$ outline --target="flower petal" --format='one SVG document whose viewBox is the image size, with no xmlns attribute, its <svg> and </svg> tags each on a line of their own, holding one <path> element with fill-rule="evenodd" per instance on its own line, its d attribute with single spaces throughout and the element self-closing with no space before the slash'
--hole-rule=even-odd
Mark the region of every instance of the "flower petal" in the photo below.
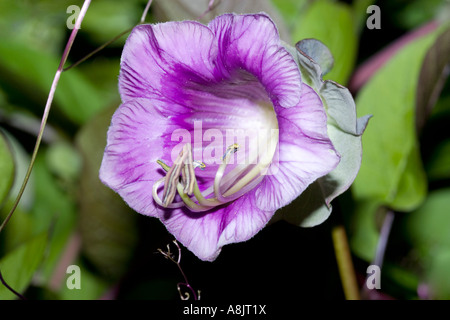
<svg viewBox="0 0 450 320">
<path fill-rule="evenodd" d="M 272 164 L 268 174 L 255 192 L 258 207 L 268 210 L 275 210 L 288 204 L 298 197 L 306 188 L 310 184 L 320 177 L 324 176 L 338 165 L 340 158 L 327 135 L 327 117 L 319 97 L 312 88 L 304 84 L 301 101 L 296 107 L 281 109 L 277 115 L 280 129 L 279 140 L 279 149 L 278 156 Z"/>
<path fill-rule="evenodd" d="M 142 25 L 135 27 L 126 42 L 121 59 L 121 70 L 119 78 L 119 89 L 123 103 L 134 98 L 159 98 L 164 95 L 165 83 L 164 79 L 167 74 L 179 68 L 194 71 L 198 74 L 211 77 L 213 70 L 213 63 L 210 57 L 216 57 L 217 47 L 214 43 L 214 34 L 205 26 L 195 21 L 187 21 L 183 22 L 170 22 L 154 25 Z"/>
<path fill-rule="evenodd" d="M 163 171 L 156 161 L 161 158 L 167 121 L 150 106 L 148 100 L 134 100 L 121 105 L 113 115 L 107 138 L 107 146 L 105 150 L 100 170 L 100 178 L 103 183 L 120 194 L 131 208 L 145 215 L 156 216 L 155 204 L 152 195 L 152 184 L 163 177 Z"/>
<path fill-rule="evenodd" d="M 177 240 L 190 250 L 199 258 L 206 261 L 214 261 L 220 252 L 222 247 L 227 244 L 245 241 L 252 237 L 264 227 L 273 215 L 275 211 L 265 211 L 258 208 L 254 201 L 254 197 L 244 196 L 227 206 L 219 209 L 205 213 L 193 213 L 183 209 L 176 209 L 162 214 L 161 219 L 166 226 L 169 232 L 173 234 Z"/>
<path fill-rule="evenodd" d="M 222 66 L 220 72 L 226 77 L 232 72 L 241 68 L 256 76 L 265 88 L 274 104 L 289 107 L 297 105 L 300 99 L 302 82 L 299 70 L 292 56 L 281 45 L 277 28 L 271 19 L 265 13 L 246 15 L 226 14 L 216 18 L 210 22 L 209 26 L 218 39 L 219 54 L 218 59 L 218 67 Z"/>
</svg>

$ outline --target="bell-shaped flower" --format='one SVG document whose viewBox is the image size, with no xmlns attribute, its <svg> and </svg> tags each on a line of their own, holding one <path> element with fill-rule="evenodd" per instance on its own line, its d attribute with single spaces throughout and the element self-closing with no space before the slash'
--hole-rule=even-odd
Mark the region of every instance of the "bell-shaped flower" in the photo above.
<svg viewBox="0 0 450 320">
<path fill-rule="evenodd" d="M 266 14 L 239 15 L 225 14 L 214 19 L 206 26 L 195 21 L 170 22 L 153 25 L 141 25 L 134 28 L 125 45 L 122 56 L 119 83 L 122 104 L 114 114 L 108 133 L 107 143 L 100 171 L 100 179 L 120 195 L 137 212 L 160 219 L 175 238 L 201 259 L 211 261 L 215 259 L 224 245 L 248 240 L 263 228 L 278 209 L 292 202 L 312 183 L 336 168 L 340 159 L 327 134 L 327 116 L 321 100 L 314 90 L 303 82 L 295 58 L 282 46 L 276 26 Z"/>
</svg>

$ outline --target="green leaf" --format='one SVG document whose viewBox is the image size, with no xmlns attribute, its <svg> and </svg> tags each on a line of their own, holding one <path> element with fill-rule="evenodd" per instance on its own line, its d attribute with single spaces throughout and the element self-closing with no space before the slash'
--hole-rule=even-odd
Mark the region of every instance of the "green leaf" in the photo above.
<svg viewBox="0 0 450 320">
<path fill-rule="evenodd" d="M 434 20 L 439 13 L 443 11 L 448 4 L 441 0 L 414 0 L 410 1 L 401 3 L 401 10 L 394 11 L 396 24 L 397 23 L 404 28 L 408 29 L 412 29 L 429 21 Z"/>
<path fill-rule="evenodd" d="M 11 147 L 12 153 L 14 154 L 15 166 L 15 178 L 9 198 L 14 200 L 17 196 L 21 187 L 31 160 L 31 156 L 27 152 L 22 144 L 13 136 L 7 132 L 5 132 L 6 135 Z M 33 205 L 34 198 L 35 184 L 34 173 L 32 172 L 30 177 L 26 188 L 22 196 L 19 206 L 23 207 L 26 210 L 30 209 Z"/>
<path fill-rule="evenodd" d="M 450 249 L 450 226 L 450 216 L 448 208 L 450 208 L 450 189 L 441 189 L 430 193 L 427 199 L 419 209 L 410 214 L 407 221 L 407 229 L 411 239 L 415 247 L 419 248 L 421 253 L 426 256 L 433 255 L 433 248 L 443 247 Z"/>
<path fill-rule="evenodd" d="M 66 246 L 68 240 L 76 225 L 77 211 L 75 200 L 75 186 L 67 184 L 59 184 L 56 176 L 51 171 L 52 169 L 48 160 L 52 153 L 52 148 L 49 150 L 41 149 L 36 159 L 33 172 L 34 172 L 35 184 L 39 187 L 35 189 L 34 198 L 34 203 L 29 213 L 32 219 L 34 234 L 47 230 L 52 230 L 49 235 L 50 243 L 47 252 L 46 264 L 43 266 L 42 275 L 42 280 L 46 282 L 49 280 Z"/>
<path fill-rule="evenodd" d="M 280 12 L 289 28 L 290 30 L 300 18 L 303 11 L 308 2 L 307 0 L 272 0 L 272 2 L 277 8 Z"/>
<path fill-rule="evenodd" d="M 38 51 L 33 48 L 13 40 L 3 39 L 0 43 L 0 73 L 4 80 L 0 80 L 0 84 L 23 99 L 22 103 L 25 104 L 30 101 L 33 101 L 44 106 L 52 82 L 59 63 L 59 58 L 48 53 Z M 104 101 L 101 95 L 78 70 L 74 69 L 62 74 L 55 96 L 54 103 L 65 115 L 68 118 L 75 123 L 81 124 L 92 117 L 97 111 L 103 108 L 108 101 Z M 39 113 L 43 113 L 40 109 Z"/>
<path fill-rule="evenodd" d="M 383 270 L 382 270 L 384 277 L 388 279 L 397 285 L 401 287 L 402 290 L 400 299 L 405 299 L 409 300 L 413 299 L 417 299 L 418 288 L 420 284 L 420 278 L 416 271 L 405 268 L 405 266 L 401 266 L 385 261 L 383 265 Z"/>
<path fill-rule="evenodd" d="M 418 152 L 418 144 L 415 127 L 415 108 L 416 90 L 421 66 L 426 53 L 440 33 L 436 31 L 409 44 L 394 56 L 383 68 L 378 71 L 362 90 L 357 98 L 358 112 L 363 113 L 370 113 L 374 115 L 370 128 L 363 137 L 364 155 L 360 171 L 353 186 L 354 195 L 357 200 L 373 199 L 382 202 L 395 210 L 406 211 L 414 209 L 425 198 L 426 182 Z M 408 186 L 413 183 L 413 187 Z"/>
<path fill-rule="evenodd" d="M 402 211 L 411 211 L 418 207 L 425 199 L 427 192 L 427 178 L 422 166 L 422 162 L 419 148 L 413 148 L 406 159 L 406 165 L 398 183 L 396 195 L 389 204 L 391 208 L 401 208 Z"/>
<path fill-rule="evenodd" d="M 417 86 L 416 99 L 416 123 L 419 130 L 423 127 L 427 119 L 435 105 L 444 86 L 446 80 L 450 72 L 450 28 L 447 28 L 438 38 L 428 51 L 423 61 Z"/>
<path fill-rule="evenodd" d="M 9 253 L 0 260 L 0 268 L 3 276 L 8 285 L 18 292 L 21 293 L 27 288 L 35 272 L 43 258 L 47 242 L 47 233 L 44 232 Z M 5 287 L 0 284 L 0 300 L 9 300 L 14 299 L 17 297 Z"/>
<path fill-rule="evenodd" d="M 280 214 L 287 222 L 304 227 L 310 227 L 321 223 L 327 219 L 331 213 L 331 201 L 348 189 L 357 175 L 361 162 L 362 147 L 361 142 L 361 137 L 367 125 L 370 115 L 357 120 L 355 103 L 348 89 L 332 81 L 323 81 L 322 76 L 326 71 L 330 70 L 333 64 L 333 58 L 327 47 L 319 41 L 314 39 L 305 39 L 296 44 L 297 52 L 292 47 L 285 45 L 287 49 L 297 60 L 303 79 L 318 93 L 322 100 L 328 116 L 327 121 L 328 134 L 335 148 L 341 156 L 340 164 L 332 171 L 312 184 L 289 206 L 280 210 Z"/>
<path fill-rule="evenodd" d="M 450 252 L 449 248 L 442 249 L 444 250 L 435 251 L 435 255 L 430 258 L 430 262 L 429 267 L 426 271 L 426 278 L 431 288 L 431 298 L 435 299 L 446 300 L 450 300 L 450 278 L 448 275 L 450 268 Z"/>
<path fill-rule="evenodd" d="M 142 9 L 140 5 L 136 0 L 132 1 L 97 0 L 89 9 L 82 24 L 82 28 L 83 32 L 87 32 L 88 36 L 92 38 L 100 44 L 106 43 L 107 42 L 126 30 L 138 23 L 142 13 Z M 125 36 L 111 45 L 115 46 L 122 46 L 125 42 L 126 38 Z"/>
<path fill-rule="evenodd" d="M 303 39 L 313 38 L 321 41 L 329 48 L 335 59 L 335 67 L 326 77 L 344 85 L 346 84 L 355 64 L 358 41 L 355 30 L 355 24 L 352 13 L 352 9 L 347 5 L 340 2 L 325 0 L 319 0 L 311 3 L 306 10 L 298 20 L 292 32 L 292 39 L 294 43 Z"/>
<path fill-rule="evenodd" d="M 102 297 L 103 294 L 105 294 L 110 284 L 106 281 L 98 276 L 98 274 L 93 273 L 88 266 L 82 263 L 84 262 L 77 260 L 74 264 L 80 267 L 80 289 L 69 289 L 66 284 L 65 280 L 59 292 L 59 299 L 64 300 L 96 300 Z M 67 275 L 66 280 L 69 275 Z"/>
<path fill-rule="evenodd" d="M 450 188 L 433 191 L 422 206 L 417 210 L 409 215 L 406 224 L 407 237 L 409 238 L 420 258 L 423 264 L 425 279 L 430 284 L 432 297 L 438 299 L 450 299 L 450 283 L 448 275 L 448 270 L 450 270 L 450 234 L 448 231 L 450 228 L 450 217 L 448 209 L 450 206 Z"/>
<path fill-rule="evenodd" d="M 69 144 L 65 142 L 61 142 L 52 144 L 46 153 L 46 161 L 49 169 L 64 182 L 68 183 L 76 181 L 80 174 L 82 169 L 82 162 L 81 157 L 75 148 Z"/>
<path fill-rule="evenodd" d="M 369 200 L 367 201 L 360 201 L 356 203 L 355 213 L 352 215 L 350 233 L 350 243 L 352 251 L 355 254 L 366 261 L 373 261 L 375 256 L 379 237 L 379 231 L 376 224 L 376 213 L 382 209 L 381 203 L 373 200 Z"/>
<path fill-rule="evenodd" d="M 65 8 L 74 1 L 69 0 L 49 1 L 42 1 L 25 0 L 21 1 L 0 1 L 0 11 L 2 15 L 2 19 L 0 19 L 0 37 L 2 40 L 14 40 L 21 43 L 26 43 L 40 51 L 44 51 L 50 53 L 56 53 L 62 46 L 66 30 L 65 23 L 67 16 Z"/>
<path fill-rule="evenodd" d="M 416 131 L 415 115 L 416 93 L 420 70 L 427 51 L 437 39 L 441 31 L 436 31 L 412 42 L 402 49 L 376 73 L 361 91 L 356 101 L 360 113 L 370 113 L 374 115 L 369 128 L 363 136 L 364 154 L 360 171 L 352 187 L 354 197 L 359 204 L 353 216 L 352 248 L 357 255 L 368 261 L 373 259 L 376 249 L 378 234 L 375 225 L 375 213 L 382 206 L 387 206 L 396 211 L 411 211 L 418 207 L 425 199 L 427 190 L 427 181 L 422 164 Z"/>
<path fill-rule="evenodd" d="M 4 200 L 5 200 L 9 193 L 13 184 L 14 178 L 15 169 L 14 160 L 9 144 L 6 139 L 6 138 L 0 128 L 0 178 L 1 176 L 0 183 L 0 208 L 1 208 Z"/>
<path fill-rule="evenodd" d="M 80 209 L 79 213 L 80 231 L 83 241 L 83 250 L 87 257 L 98 269 L 104 275 L 112 279 L 117 279 L 124 273 L 131 258 L 137 241 L 136 219 L 138 214 L 130 209 L 118 195 L 101 183 L 98 177 L 100 167 L 106 143 L 106 135 L 115 107 L 101 112 L 78 133 L 76 141 L 83 156 L 83 169 L 80 179 L 79 199 Z"/>
</svg>

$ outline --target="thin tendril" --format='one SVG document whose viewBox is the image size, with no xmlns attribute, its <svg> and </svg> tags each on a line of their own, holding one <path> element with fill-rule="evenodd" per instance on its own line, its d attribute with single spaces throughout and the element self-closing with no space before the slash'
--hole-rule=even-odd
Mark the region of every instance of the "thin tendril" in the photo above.
<svg viewBox="0 0 450 320">
<path fill-rule="evenodd" d="M 52 85 L 48 96 L 36 142 L 31 159 L 30 163 L 18 194 L 10 211 L 0 227 L 0 233 L 2 232 L 14 213 L 20 201 L 30 177 L 37 155 L 43 135 L 54 96 L 63 68 L 82 22 L 89 6 L 91 1 L 89 0 L 85 0 L 82 9 L 81 9 L 77 20 L 69 38 L 64 51 L 59 65 L 54 77 Z M 24 298 L 3 281 L 5 280 L 1 276 L 1 281 L 3 285 L 20 298 Z"/>
<path fill-rule="evenodd" d="M 177 290 L 179 291 L 180 297 L 183 300 L 187 300 L 190 298 L 190 294 L 186 291 L 183 297 L 183 295 L 180 288 L 180 284 L 188 288 L 191 292 L 194 298 L 194 300 L 199 300 L 200 298 L 200 289 L 197 293 L 195 291 L 189 283 L 188 279 L 183 270 L 180 263 L 181 261 L 181 249 L 179 245 L 175 239 L 173 242 L 176 246 L 178 250 L 178 256 L 176 260 L 174 258 L 174 254 L 171 253 L 170 249 L 170 245 L 167 245 L 167 250 L 166 252 L 160 249 L 157 250 L 162 254 L 162 255 L 176 264 L 178 268 L 184 279 L 184 282 L 181 282 L 177 284 Z"/>
<path fill-rule="evenodd" d="M 141 18 L 140 23 L 141 24 L 143 24 L 144 23 L 149 10 L 153 0 L 150 0 L 148 1 Z"/>
<path fill-rule="evenodd" d="M 0 226 L 0 234 L 12 216 L 16 209 L 20 201 L 30 177 L 41 141 L 51 107 L 54 96 L 63 68 L 75 39 L 77 33 L 80 28 L 82 20 L 83 20 L 91 1 L 89 0 L 85 0 L 85 1 L 81 10 L 78 18 L 67 43 L 57 70 L 55 74 L 51 88 L 48 97 L 44 111 L 39 132 L 33 152 L 30 163 L 21 187 L 12 208 L 7 216 L 3 222 Z"/>
<path fill-rule="evenodd" d="M 105 43 L 88 54 L 87 55 L 71 65 L 67 67 L 62 70 L 64 72 L 69 70 L 77 66 L 90 58 L 94 55 L 102 50 L 119 39 L 124 35 L 130 32 L 134 27 L 132 27 L 124 31 L 112 39 Z"/>
<path fill-rule="evenodd" d="M 195 20 L 200 20 L 207 14 L 216 8 L 221 2 L 221 0 L 217 0 L 219 1 L 215 4 L 214 5 L 215 0 L 210 0 L 208 6 L 208 7 L 203 13 L 203 14 L 196 18 L 198 19 Z"/>
<path fill-rule="evenodd" d="M 19 299 L 24 300 L 28 300 L 25 297 L 16 291 L 11 287 L 10 287 L 4 279 L 2 274 L 0 270 L 0 280 L 3 285 L 10 291 L 18 297 Z"/>
<path fill-rule="evenodd" d="M 134 26 L 124 31 L 112 39 L 102 45 L 91 52 L 81 59 L 69 66 L 63 69 L 64 72 L 69 70 L 77 66 L 90 58 L 97 53 L 116 41 L 126 34 L 133 30 Z M 145 23 L 145 20 L 153 0 L 149 0 L 145 8 L 142 16 L 139 23 L 137 24 L 141 24 Z"/>
</svg>

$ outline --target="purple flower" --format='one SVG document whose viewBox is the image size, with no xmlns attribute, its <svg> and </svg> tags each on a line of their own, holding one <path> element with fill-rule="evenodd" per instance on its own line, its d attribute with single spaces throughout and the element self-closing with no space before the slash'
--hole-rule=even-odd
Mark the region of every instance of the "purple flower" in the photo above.
<svg viewBox="0 0 450 320">
<path fill-rule="evenodd" d="M 100 179 L 108 186 L 120 194 L 130 207 L 142 214 L 159 218 L 176 239 L 203 260 L 215 260 L 224 245 L 248 240 L 263 228 L 277 210 L 293 201 L 313 182 L 333 170 L 339 162 L 339 158 L 327 134 L 327 117 L 319 96 L 308 86 L 302 82 L 297 63 L 281 44 L 276 26 L 266 14 L 241 15 L 225 14 L 214 19 L 206 26 L 194 21 L 175 22 L 137 26 L 130 35 L 123 50 L 119 80 L 119 89 L 123 103 L 114 114 L 108 133 L 107 145 L 100 171 Z"/>
</svg>

